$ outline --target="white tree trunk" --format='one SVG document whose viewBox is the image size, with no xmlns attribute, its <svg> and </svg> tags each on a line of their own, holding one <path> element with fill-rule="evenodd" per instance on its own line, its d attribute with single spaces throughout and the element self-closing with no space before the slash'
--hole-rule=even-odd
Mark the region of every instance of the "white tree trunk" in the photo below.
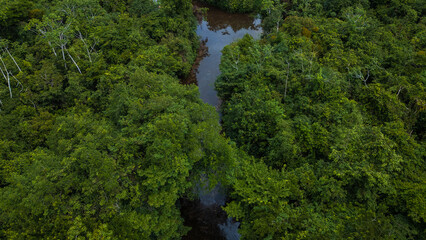
<svg viewBox="0 0 426 240">
<path fill-rule="evenodd" d="M 52 49 L 55 56 L 57 56 L 57 54 L 54 47 L 52 46 L 50 40 L 48 43 L 49 45 Z"/>
<path fill-rule="evenodd" d="M 11 73 L 9 74 L 14 78 L 17 83 L 17 87 L 19 84 L 21 87 L 21 91 L 20 91 L 21 93 L 24 89 L 24 88 L 21 82 Z"/>
<path fill-rule="evenodd" d="M 14 58 L 10 53 L 8 49 L 9 48 L 5 48 L 8 54 L 11 58 L 19 70 L 19 72 L 22 72 L 21 68 L 19 66 Z"/>
<path fill-rule="evenodd" d="M 67 67 L 64 51 L 64 47 L 65 46 L 61 45 L 62 56 L 64 61 L 65 69 L 67 69 Z"/>
<path fill-rule="evenodd" d="M 67 49 L 65 48 L 66 51 L 69 56 L 74 64 L 77 68 L 80 73 L 81 75 L 82 73 L 78 65 L 73 58 Z"/>
<path fill-rule="evenodd" d="M 2 69 L 2 73 L 8 83 L 9 92 L 10 94 L 10 98 L 14 97 L 13 96 L 10 83 L 10 78 L 9 73 L 5 64 L 1 56 L 0 55 L 0 59 L 3 65 L 5 70 L 4 69 L 4 73 Z"/>
<path fill-rule="evenodd" d="M 89 59 L 90 63 L 92 63 L 92 61 L 90 53 L 87 45 L 86 42 L 85 42 L 83 37 L 80 31 L 79 32 L 79 36 L 83 43 L 86 49 Z"/>
</svg>

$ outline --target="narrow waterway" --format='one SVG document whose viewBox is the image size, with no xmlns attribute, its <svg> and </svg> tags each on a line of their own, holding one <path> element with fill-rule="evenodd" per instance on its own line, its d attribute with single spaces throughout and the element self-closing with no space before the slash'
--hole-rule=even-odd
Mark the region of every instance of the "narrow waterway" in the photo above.
<svg viewBox="0 0 426 240">
<path fill-rule="evenodd" d="M 193 4 L 200 8 L 205 7 L 209 8 L 207 15 L 199 24 L 197 28 L 197 34 L 201 40 L 205 42 L 207 49 L 207 53 L 199 64 L 196 75 L 196 81 L 198 84 L 201 99 L 205 102 L 213 106 L 218 107 L 220 102 L 214 87 L 214 83 L 220 73 L 219 66 L 221 60 L 222 52 L 221 52 L 224 47 L 241 38 L 247 33 L 256 39 L 260 38 L 262 31 L 260 26 L 261 20 L 246 14 L 231 14 L 214 7 L 196 2 Z"/>
<path fill-rule="evenodd" d="M 195 9 L 208 8 L 207 16 L 199 19 L 199 23 L 197 29 L 197 33 L 202 43 L 199 59 L 195 66 L 191 75 L 187 82 L 194 82 L 198 85 L 201 99 L 205 102 L 219 109 L 220 105 L 220 99 L 218 98 L 214 83 L 220 73 L 219 67 L 223 48 L 247 34 L 251 35 L 255 39 L 259 39 L 262 32 L 260 25 L 260 19 L 251 16 L 247 14 L 231 14 L 214 7 L 203 4 L 198 2 L 194 2 Z M 204 240 L 213 239 L 239 240 L 238 228 L 239 224 L 231 219 L 227 218 L 226 213 L 220 208 L 226 203 L 226 194 L 219 184 L 211 191 L 206 191 L 206 189 L 199 189 L 199 200 L 195 201 L 181 200 L 181 211 L 185 221 L 185 225 L 193 228 L 183 239 L 189 240 L 202 239 Z"/>
</svg>

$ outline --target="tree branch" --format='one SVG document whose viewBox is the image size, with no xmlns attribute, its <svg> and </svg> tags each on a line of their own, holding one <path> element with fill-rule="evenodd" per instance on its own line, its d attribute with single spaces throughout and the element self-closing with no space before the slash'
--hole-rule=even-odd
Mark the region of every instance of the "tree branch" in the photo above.
<svg viewBox="0 0 426 240">
<path fill-rule="evenodd" d="M 14 58 L 10 53 L 7 47 L 6 49 L 5 47 L 6 51 L 12 59 L 15 64 L 19 70 L 19 72 L 22 72 L 21 68 L 19 66 Z"/>
<path fill-rule="evenodd" d="M 87 45 L 83 38 L 83 37 L 80 31 L 78 31 L 80 39 L 81 39 L 86 49 L 89 59 L 90 63 L 92 63 L 92 61 L 90 53 Z"/>
<path fill-rule="evenodd" d="M 290 68 L 290 64 L 287 59 L 286 63 L 287 61 L 287 67 L 288 65 L 286 80 L 285 85 L 284 100 L 285 100 L 287 92 L 288 81 L 289 77 Z"/>
<path fill-rule="evenodd" d="M 71 59 L 74 64 L 77 68 L 80 73 L 81 75 L 82 73 L 78 65 L 73 58 L 69 52 L 66 48 L 65 46 L 65 49 L 67 53 Z"/>
<path fill-rule="evenodd" d="M 9 73 L 5 64 L 1 56 L 0 55 L 0 59 L 5 69 L 4 71 L 7 73 L 5 74 L 2 69 L 2 73 L 8 83 L 9 92 L 10 94 L 10 98 L 14 97 L 13 96 L 10 83 L 10 78 Z"/>
</svg>

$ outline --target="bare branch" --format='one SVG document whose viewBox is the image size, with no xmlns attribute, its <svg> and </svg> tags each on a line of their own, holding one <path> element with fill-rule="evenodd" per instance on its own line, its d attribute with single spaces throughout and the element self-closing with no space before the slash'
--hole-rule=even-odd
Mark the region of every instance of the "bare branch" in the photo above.
<svg viewBox="0 0 426 240">
<path fill-rule="evenodd" d="M 61 41 L 61 47 L 62 55 L 64 62 L 65 67 L 67 70 L 67 66 L 65 57 L 64 50 L 65 44 L 62 42 L 63 38 L 63 34 L 61 33 L 59 37 Z"/>
<path fill-rule="evenodd" d="M 64 61 L 65 68 L 67 69 L 67 66 L 64 52 L 64 47 L 65 46 L 61 45 L 62 56 Z"/>
<path fill-rule="evenodd" d="M 21 73 L 22 71 L 21 69 L 14 58 L 10 53 L 7 47 L 6 49 L 5 47 L 6 51 L 12 59 L 15 64 L 19 70 Z"/>
<path fill-rule="evenodd" d="M 86 42 L 85 42 L 83 37 L 80 31 L 78 31 L 80 39 L 81 39 L 86 49 L 89 59 L 90 63 L 92 63 L 92 61 L 90 53 L 87 45 Z"/>
<path fill-rule="evenodd" d="M 55 56 L 57 56 L 57 54 L 54 47 L 52 46 L 50 40 L 48 43 L 49 45 L 52 49 Z"/>
<path fill-rule="evenodd" d="M 286 79 L 285 86 L 284 99 L 285 101 L 287 90 L 288 82 L 290 70 L 290 64 L 287 59 L 286 63 L 287 61 L 287 66 L 288 66 Z"/>
<path fill-rule="evenodd" d="M 10 94 L 10 98 L 12 98 L 13 97 L 11 88 L 10 81 L 9 71 L 8 71 L 6 66 L 0 54 L 0 59 L 3 65 L 5 70 L 4 69 L 4 73 L 2 69 L 2 73 L 8 83 L 9 92 Z"/>
<path fill-rule="evenodd" d="M 24 88 L 21 82 L 10 72 L 10 74 L 17 82 L 17 86 L 20 85 L 21 87 L 20 93 L 21 92 L 25 89 Z"/>
<path fill-rule="evenodd" d="M 361 79 L 364 83 L 365 86 L 368 87 L 367 84 L 367 82 L 370 76 L 369 70 L 367 70 L 367 75 L 365 78 L 362 72 L 360 70 L 359 73 L 356 73 L 356 78 L 357 78 Z"/>
<path fill-rule="evenodd" d="M 2 73 L 2 74 L 6 80 L 7 80 L 6 76 L 4 72 L 1 67 L 0 65 L 0 70 Z"/>
<path fill-rule="evenodd" d="M 96 49 L 94 48 L 99 41 L 97 40 L 96 40 L 91 47 L 91 52 L 95 51 L 96 53 Z"/>
<path fill-rule="evenodd" d="M 397 94 L 398 97 L 400 93 L 404 88 L 404 86 L 401 86 L 398 91 Z"/>
<path fill-rule="evenodd" d="M 75 61 L 74 59 L 66 48 L 65 49 L 66 51 L 69 56 L 74 64 L 77 68 L 80 73 L 81 75 L 82 73 L 78 65 Z"/>
<path fill-rule="evenodd" d="M 37 109 L 36 105 L 30 98 L 29 100 L 33 105 L 34 108 Z"/>
</svg>

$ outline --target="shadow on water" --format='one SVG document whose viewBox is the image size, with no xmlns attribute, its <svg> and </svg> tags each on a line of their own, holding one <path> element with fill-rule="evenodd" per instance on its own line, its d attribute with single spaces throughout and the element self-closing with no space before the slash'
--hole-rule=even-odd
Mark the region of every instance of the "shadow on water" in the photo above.
<svg viewBox="0 0 426 240">
<path fill-rule="evenodd" d="M 208 22 L 208 26 L 209 30 L 214 32 L 219 31 L 223 29 L 227 29 L 229 26 L 233 31 L 234 33 L 240 30 L 251 30 L 255 31 L 260 29 L 257 23 L 254 22 L 255 18 L 247 14 L 243 14 L 235 13 L 231 14 L 224 11 L 220 9 L 206 5 L 202 3 L 195 3 L 195 5 L 201 8 L 209 8 L 207 16 L 205 17 L 205 21 Z"/>
<path fill-rule="evenodd" d="M 200 37 L 201 45 L 196 62 L 190 75 L 186 81 L 188 83 L 197 83 L 200 93 L 200 98 L 206 103 L 210 104 L 218 109 L 220 104 L 220 100 L 217 95 L 214 84 L 216 79 L 220 74 L 219 66 L 222 54 L 222 49 L 226 46 L 248 34 L 255 39 L 259 39 L 262 32 L 260 25 L 260 19 L 251 16 L 247 14 L 231 14 L 214 7 L 203 4 L 198 2 L 194 2 L 194 12 L 199 21 L 196 34 Z M 204 240 L 217 239 L 238 240 L 240 237 L 238 230 L 239 223 L 228 218 L 225 212 L 221 208 L 227 200 L 225 191 L 219 184 L 214 189 L 210 191 L 205 187 L 198 187 L 197 191 L 199 196 L 199 200 L 193 201 L 186 199 L 181 199 L 180 203 L 182 216 L 185 221 L 185 225 L 192 228 L 183 239 L 190 240 Z M 208 7 L 207 17 L 202 18 L 198 9 Z"/>
<path fill-rule="evenodd" d="M 237 240 L 241 238 L 238 232 L 238 228 L 239 224 L 232 219 L 228 218 L 226 213 L 220 206 L 224 206 L 227 200 L 224 188 L 219 184 L 215 186 L 212 190 L 209 190 L 208 185 L 208 180 L 203 177 L 200 183 L 196 188 L 195 191 L 199 198 L 198 200 L 192 201 L 188 199 L 180 199 L 181 214 L 185 221 L 184 224 L 193 228 L 181 239 L 188 240 Z"/>
<path fill-rule="evenodd" d="M 187 82 L 196 82 L 199 88 L 201 99 L 206 103 L 218 108 L 220 103 L 219 99 L 215 90 L 214 83 L 220 73 L 219 66 L 221 60 L 222 52 L 221 52 L 224 47 L 241 38 L 247 33 L 256 39 L 260 38 L 262 31 L 260 19 L 251 16 L 247 14 L 231 14 L 217 8 L 196 2 L 194 2 L 195 9 L 207 7 L 208 9 L 206 18 L 199 18 L 199 23 L 197 29 L 197 34 L 200 38 L 203 44 L 199 53 L 199 58 L 192 73 L 189 78 L 196 78 L 194 79 L 188 79 Z"/>
<path fill-rule="evenodd" d="M 225 212 L 221 208 L 216 205 L 209 206 L 205 206 L 199 201 L 201 200 L 192 201 L 185 199 L 181 199 L 181 210 L 185 225 L 191 227 L 191 229 L 186 236 L 181 239 L 188 240 L 225 240 L 226 238 L 221 234 L 221 230 L 219 224 L 226 222 L 227 216 Z"/>
</svg>

